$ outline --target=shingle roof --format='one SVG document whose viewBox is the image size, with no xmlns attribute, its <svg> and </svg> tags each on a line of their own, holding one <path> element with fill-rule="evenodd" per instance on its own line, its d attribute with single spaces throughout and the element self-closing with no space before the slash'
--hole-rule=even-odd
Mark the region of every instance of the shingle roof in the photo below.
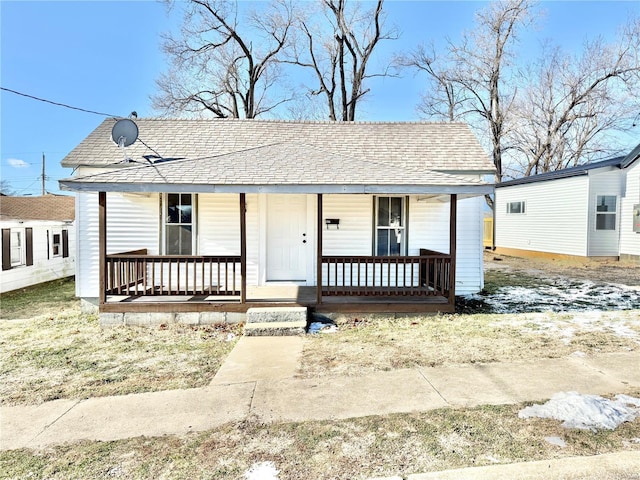
<svg viewBox="0 0 640 480">
<path fill-rule="evenodd" d="M 341 192 L 366 193 L 378 189 L 390 192 L 397 188 L 405 192 L 409 185 L 425 191 L 425 187 L 443 191 L 451 187 L 458 187 L 461 193 L 487 193 L 489 185 L 481 181 L 426 169 L 413 164 L 391 168 L 385 163 L 359 160 L 325 151 L 316 147 L 300 143 L 284 143 L 264 146 L 212 157 L 184 160 L 173 160 L 152 164 L 133 164 L 127 168 L 109 169 L 102 173 L 62 180 L 60 185 L 79 190 L 110 190 L 117 184 L 119 191 L 190 191 L 194 192 L 221 191 L 263 191 L 270 188 L 299 188 L 307 192 L 329 192 L 339 188 Z"/>
<path fill-rule="evenodd" d="M 46 195 L 45 196 L 27 197 L 0 196 L 0 219 L 34 220 L 71 221 L 75 219 L 75 198 L 70 196 Z"/>
<path fill-rule="evenodd" d="M 136 119 L 139 130 L 139 140 L 125 149 L 127 157 L 139 162 L 145 156 L 158 154 L 166 159 L 189 159 L 218 156 L 275 144 L 302 143 L 329 153 L 363 161 L 372 161 L 395 166 L 401 165 L 448 172 L 465 171 L 493 173 L 494 167 L 468 126 L 461 123 L 429 123 L 304 122 L 226 119 L 204 120 L 162 119 Z M 111 139 L 111 131 L 116 119 L 107 119 L 62 160 L 62 165 L 66 167 L 114 165 L 123 160 L 123 153 Z"/>
</svg>

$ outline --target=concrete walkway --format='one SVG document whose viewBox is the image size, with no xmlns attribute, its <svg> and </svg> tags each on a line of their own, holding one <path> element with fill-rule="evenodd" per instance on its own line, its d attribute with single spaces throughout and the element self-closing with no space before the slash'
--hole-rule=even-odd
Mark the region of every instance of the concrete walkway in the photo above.
<svg viewBox="0 0 640 480">
<path fill-rule="evenodd" d="M 334 419 L 422 411 L 448 407 L 467 407 L 485 404 L 504 404 L 545 400 L 562 390 L 593 394 L 616 394 L 640 387 L 640 352 L 620 353 L 578 358 L 546 359 L 528 362 L 404 369 L 363 375 L 302 379 L 294 377 L 301 358 L 304 338 L 299 337 L 242 337 L 209 386 L 201 388 L 75 400 L 59 400 L 35 406 L 0 407 L 0 449 L 35 448 L 83 440 L 105 441 L 142 436 L 154 436 L 202 431 L 251 417 L 263 422 L 283 422 Z"/>
</svg>

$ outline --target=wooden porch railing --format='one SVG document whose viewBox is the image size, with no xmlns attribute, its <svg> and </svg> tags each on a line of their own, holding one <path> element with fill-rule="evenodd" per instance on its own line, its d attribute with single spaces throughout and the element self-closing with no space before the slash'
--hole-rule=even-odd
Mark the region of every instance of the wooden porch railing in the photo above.
<svg viewBox="0 0 640 480">
<path fill-rule="evenodd" d="M 105 291 L 107 295 L 155 296 L 162 295 L 222 295 L 237 296 L 241 294 L 240 287 L 241 256 L 223 256 L 147 255 L 145 249 L 128 252 L 106 255 Z"/>
<path fill-rule="evenodd" d="M 322 256 L 322 292 L 323 296 L 357 295 L 404 296 L 449 296 L 450 290 L 451 255 L 421 249 L 421 255 L 417 256 Z"/>
</svg>

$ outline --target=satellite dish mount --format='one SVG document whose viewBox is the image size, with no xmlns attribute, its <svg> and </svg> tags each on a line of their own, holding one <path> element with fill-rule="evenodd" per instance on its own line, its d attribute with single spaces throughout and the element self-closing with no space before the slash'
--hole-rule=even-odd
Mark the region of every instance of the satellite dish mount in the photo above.
<svg viewBox="0 0 640 480">
<path fill-rule="evenodd" d="M 125 148 L 133 144 L 137 140 L 139 131 L 135 122 L 130 119 L 119 119 L 114 125 L 112 129 L 112 139 L 122 150 L 125 162 L 127 163 L 132 161 L 126 154 Z"/>
</svg>

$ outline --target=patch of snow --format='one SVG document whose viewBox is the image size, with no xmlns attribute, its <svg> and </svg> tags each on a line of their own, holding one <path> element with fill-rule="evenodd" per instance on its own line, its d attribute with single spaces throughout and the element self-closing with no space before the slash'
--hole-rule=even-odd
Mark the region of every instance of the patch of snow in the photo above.
<svg viewBox="0 0 640 480">
<path fill-rule="evenodd" d="M 268 461 L 266 462 L 260 462 L 252 465 L 250 469 L 244 473 L 244 478 L 247 480 L 278 480 L 278 476 L 279 472 L 276 468 L 273 462 Z"/>
<path fill-rule="evenodd" d="M 518 415 L 521 419 L 534 417 L 543 418 L 550 418 L 563 421 L 562 426 L 568 428 L 587 429 L 593 431 L 600 429 L 606 429 L 613 430 L 622 423 L 631 421 L 640 416 L 640 399 L 624 395 L 616 395 L 616 400 L 611 400 L 595 395 L 586 395 L 575 392 L 563 392 L 555 395 L 546 403 L 541 405 L 535 405 L 521 409 Z"/>
<path fill-rule="evenodd" d="M 589 281 L 579 282 L 562 279 L 555 279 L 553 285 L 540 285 L 533 287 L 516 286 L 499 288 L 496 293 L 484 296 L 473 295 L 465 298 L 485 301 L 495 313 L 515 313 L 553 311 L 587 311 L 595 309 L 602 310 L 626 310 L 640 308 L 640 296 L 637 290 L 621 285 L 600 285 Z"/>
<path fill-rule="evenodd" d="M 557 446 L 561 448 L 566 448 L 566 445 L 567 446 L 565 441 L 559 437 L 555 436 L 549 436 L 551 437 L 547 437 L 543 438 L 549 443 L 555 446 Z"/>
<path fill-rule="evenodd" d="M 582 358 L 587 356 L 586 355 L 584 352 L 580 351 L 575 351 L 569 356 L 576 357 Z"/>
</svg>

